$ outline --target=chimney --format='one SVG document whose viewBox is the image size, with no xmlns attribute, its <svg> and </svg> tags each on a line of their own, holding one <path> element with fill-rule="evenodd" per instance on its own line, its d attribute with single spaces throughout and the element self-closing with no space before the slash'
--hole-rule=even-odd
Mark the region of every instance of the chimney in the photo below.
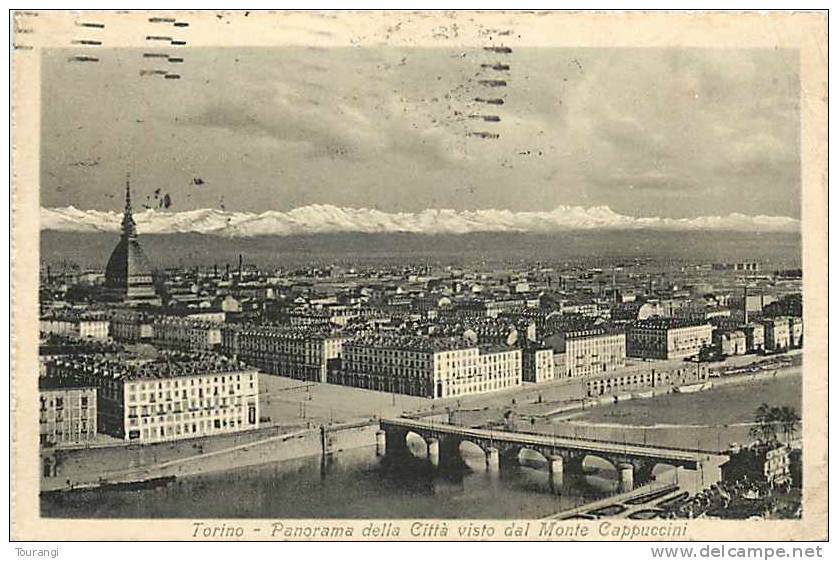
<svg viewBox="0 0 838 561">
<path fill-rule="evenodd" d="M 743 305 L 744 323 L 747 324 L 748 322 L 748 296 L 747 283 L 744 287 L 743 296 Z"/>
<path fill-rule="evenodd" d="M 238 254 L 238 274 L 240 281 L 242 277 L 243 265 L 243 258 L 242 254 Z"/>
</svg>

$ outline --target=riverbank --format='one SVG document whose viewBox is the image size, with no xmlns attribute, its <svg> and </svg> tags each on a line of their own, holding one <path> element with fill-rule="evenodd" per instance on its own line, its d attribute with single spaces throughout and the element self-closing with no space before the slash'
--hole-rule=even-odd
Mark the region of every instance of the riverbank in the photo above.
<svg viewBox="0 0 838 561">
<path fill-rule="evenodd" d="M 712 389 L 693 393 L 670 393 L 646 399 L 636 399 L 621 401 L 608 406 L 598 406 L 572 411 L 547 419 L 536 419 L 527 430 L 565 436 L 625 442 L 629 444 L 654 444 L 666 447 L 684 447 L 716 453 L 725 451 L 733 444 L 745 444 L 751 440 L 749 434 L 755 409 L 764 401 L 773 406 L 790 406 L 800 411 L 802 396 L 802 372 L 799 366 L 782 370 L 745 375 L 716 380 Z"/>
<path fill-rule="evenodd" d="M 48 492 L 97 487 L 101 485 L 135 483 L 157 479 L 210 473 L 280 461 L 328 454 L 374 444 L 379 423 L 369 420 L 358 422 L 306 428 L 288 432 L 272 430 L 243 433 L 221 441 L 217 439 L 189 440 L 134 447 L 112 447 L 105 449 L 54 450 L 59 474 L 55 477 L 41 479 L 41 492 Z"/>
</svg>

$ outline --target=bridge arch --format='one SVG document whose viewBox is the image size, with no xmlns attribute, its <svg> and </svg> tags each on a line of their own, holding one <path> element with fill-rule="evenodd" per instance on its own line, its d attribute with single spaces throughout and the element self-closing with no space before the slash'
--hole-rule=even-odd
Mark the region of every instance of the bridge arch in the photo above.
<svg viewBox="0 0 838 561">
<path fill-rule="evenodd" d="M 587 454 L 582 459 L 581 464 L 582 472 L 585 482 L 592 487 L 600 491 L 615 491 L 619 483 L 620 476 L 618 467 L 615 462 L 603 456 L 592 454 Z"/>
<path fill-rule="evenodd" d="M 457 449 L 461 459 L 466 466 L 473 470 L 485 470 L 486 466 L 486 452 L 482 446 L 472 441 L 464 439 L 459 442 Z"/>
<path fill-rule="evenodd" d="M 528 447 L 519 447 L 515 456 L 519 465 L 540 469 L 549 467 L 549 459 L 541 451 Z"/>
<path fill-rule="evenodd" d="M 608 471 L 612 470 L 616 472 L 618 468 L 616 462 L 608 458 L 601 455 L 587 453 L 582 457 L 582 468 L 585 473 L 600 471 Z"/>
<path fill-rule="evenodd" d="M 677 466 L 663 462 L 658 462 L 653 465 L 649 473 L 652 480 L 659 481 L 675 481 L 677 477 Z"/>
<path fill-rule="evenodd" d="M 409 452 L 413 455 L 422 458 L 428 457 L 428 443 L 422 435 L 413 431 L 408 431 L 405 436 L 405 444 Z"/>
</svg>

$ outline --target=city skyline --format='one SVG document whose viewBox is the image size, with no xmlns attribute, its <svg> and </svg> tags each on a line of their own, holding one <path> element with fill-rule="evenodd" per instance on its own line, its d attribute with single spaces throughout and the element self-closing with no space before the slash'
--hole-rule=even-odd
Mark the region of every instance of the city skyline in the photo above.
<svg viewBox="0 0 838 561">
<path fill-rule="evenodd" d="M 516 49 L 510 54 L 479 49 L 357 48 L 285 48 L 261 49 L 191 49 L 178 81 L 139 75 L 149 64 L 137 49 L 101 50 L 99 65 L 66 65 L 66 50 L 45 51 L 43 95 L 53 101 L 43 106 L 41 206 L 119 212 L 119 187 L 131 172 L 141 214 L 144 205 L 168 214 L 199 209 L 253 213 L 320 205 L 419 215 L 433 208 L 460 212 L 492 209 L 513 213 L 606 207 L 613 213 L 631 218 L 676 219 L 735 214 L 800 217 L 798 60 L 793 50 L 619 49 Z M 481 80 L 502 78 L 508 85 L 496 88 L 477 83 Z M 502 106 L 473 101 L 492 97 L 505 100 Z M 480 132 L 500 135 L 497 139 L 468 136 Z M 170 196 L 170 206 L 162 210 L 162 193 Z M 482 121 L 482 116 L 499 116 L 500 122 Z M 92 126 L 101 120 L 113 124 L 106 128 Z"/>
</svg>

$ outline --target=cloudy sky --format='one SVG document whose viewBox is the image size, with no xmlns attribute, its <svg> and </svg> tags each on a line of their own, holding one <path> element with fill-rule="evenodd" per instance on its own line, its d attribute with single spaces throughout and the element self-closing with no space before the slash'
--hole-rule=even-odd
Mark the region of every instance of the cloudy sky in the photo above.
<svg viewBox="0 0 838 561">
<path fill-rule="evenodd" d="M 428 209 L 537 211 L 570 206 L 607 206 L 621 215 L 678 218 L 737 213 L 800 217 L 798 54 L 789 50 L 516 48 L 512 54 L 445 48 L 319 48 L 287 47 L 248 49 L 188 48 L 182 64 L 161 65 L 135 49 L 101 50 L 99 63 L 71 63 L 65 50 L 46 51 L 43 58 L 41 206 L 119 211 L 125 174 L 130 172 L 139 205 L 156 206 L 154 190 L 171 195 L 171 212 L 207 208 L 254 212 L 288 210 L 316 203 L 413 213 Z M 140 75 L 142 70 L 177 68 L 180 80 Z M 475 99 L 502 98 L 503 106 L 478 103 Z M 481 84 L 480 80 L 505 80 L 506 88 Z M 485 132 L 499 137 L 486 139 L 472 134 Z M 499 116 L 500 121 L 483 121 L 483 116 Z M 483 67 L 508 64 L 508 70 Z"/>
</svg>

